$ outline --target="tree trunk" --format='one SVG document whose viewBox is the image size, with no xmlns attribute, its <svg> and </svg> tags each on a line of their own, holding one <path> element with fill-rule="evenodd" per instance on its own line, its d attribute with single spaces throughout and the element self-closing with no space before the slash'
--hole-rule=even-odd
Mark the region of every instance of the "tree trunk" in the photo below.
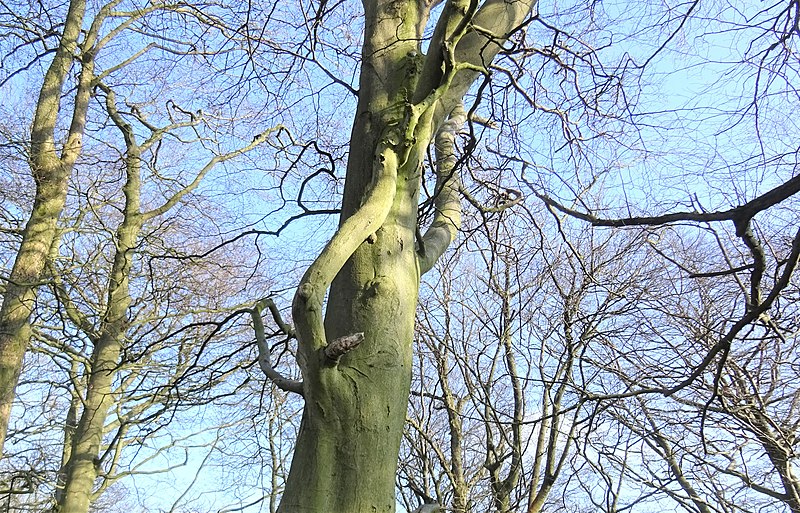
<svg viewBox="0 0 800 513">
<path fill-rule="evenodd" d="M 114 382 L 126 333 L 130 327 L 128 312 L 131 302 L 129 282 L 134 251 L 146 216 L 140 212 L 141 198 L 141 148 L 136 144 L 132 129 L 119 115 L 114 104 L 115 98 L 113 92 L 107 89 L 107 106 L 110 115 L 124 135 L 126 143 L 126 180 L 123 190 L 125 198 L 122 221 L 117 229 L 114 242 L 116 250 L 107 286 L 107 304 L 98 335 L 93 340 L 94 345 L 83 410 L 74 433 L 70 456 L 64 470 L 65 478 L 64 488 L 58 499 L 58 513 L 88 513 L 96 481 L 101 470 L 100 449 L 105 431 L 105 425 L 109 410 L 114 403 Z"/>
<path fill-rule="evenodd" d="M 71 398 L 65 422 L 61 461 L 59 471 L 56 478 L 55 493 L 55 498 L 56 504 L 60 504 L 63 500 L 64 487 L 67 481 L 67 466 L 71 456 L 73 442 L 78 424 L 79 416 L 79 412 L 83 402 L 83 391 L 79 386 L 78 369 L 79 365 L 78 360 L 73 360 L 70 371 L 70 378 L 74 387 L 70 390 Z"/>
<path fill-rule="evenodd" d="M 410 0 L 365 1 L 365 31 L 358 107 L 353 127 L 339 230 L 304 275 L 294 299 L 293 312 L 299 346 L 299 362 L 303 371 L 305 407 L 292 465 L 279 510 L 283 513 L 304 512 L 394 512 L 396 467 L 410 389 L 413 330 L 421 266 L 426 271 L 454 237 L 457 221 L 442 218 L 442 213 L 458 211 L 458 197 L 450 188 L 437 199 L 438 218 L 421 242 L 417 240 L 417 213 L 422 161 L 435 132 L 456 107 L 474 79 L 500 48 L 481 31 L 472 30 L 464 17 L 476 14 L 470 2 L 449 2 L 439 20 L 428 57 L 422 56 L 421 39 L 431 5 Z M 531 2 L 488 1 L 474 19 L 478 26 L 496 29 L 499 42 L 530 13 Z M 363 343 L 340 358 L 330 358 L 326 352 L 330 341 L 363 332 Z M 322 314 L 324 299 L 330 286 L 324 324 Z"/>
<path fill-rule="evenodd" d="M 218 164 L 245 153 L 260 144 L 271 130 L 254 139 L 250 144 L 225 154 L 215 155 L 201 168 L 192 181 L 168 197 L 160 206 L 143 212 L 141 208 L 141 178 L 142 154 L 158 143 L 168 131 L 187 123 L 175 123 L 155 132 L 141 144 L 137 143 L 134 129 L 116 109 L 116 95 L 110 87 L 98 84 L 106 95 L 106 108 L 110 118 L 121 132 L 125 141 L 126 182 L 123 187 L 125 202 L 122 211 L 123 216 L 113 239 L 115 251 L 114 258 L 106 287 L 107 304 L 97 333 L 91 332 L 91 323 L 81 318 L 72 318 L 78 327 L 87 326 L 86 333 L 93 341 L 93 348 L 82 414 L 72 437 L 72 446 L 64 470 L 64 487 L 57 500 L 60 513 L 86 513 L 95 497 L 104 490 L 95 491 L 95 483 L 102 470 L 102 464 L 100 451 L 109 410 L 115 403 L 115 382 L 118 375 L 126 336 L 131 327 L 128 311 L 132 302 L 130 283 L 133 256 L 145 223 L 166 213 L 198 186 L 206 175 Z M 81 315 L 74 309 L 66 308 L 76 317 Z"/>
<path fill-rule="evenodd" d="M 96 480 L 101 470 L 100 449 L 105 430 L 105 425 L 109 410 L 114 403 L 114 381 L 119 365 L 120 355 L 125 336 L 130 324 L 127 317 L 131 299 L 129 291 L 129 278 L 133 251 L 142 227 L 142 216 L 139 212 L 139 194 L 138 169 L 135 169 L 136 177 L 129 177 L 125 187 L 126 203 L 123 222 L 117 230 L 116 243 L 117 248 L 108 285 L 108 305 L 99 336 L 95 339 L 83 410 L 74 433 L 70 456 L 65 468 L 65 480 L 63 493 L 59 496 L 59 513 L 88 513 Z M 127 156 L 139 166 L 139 155 Z"/>
<path fill-rule="evenodd" d="M 58 513 L 87 513 L 92 500 L 92 493 L 101 468 L 99 453 L 104 433 L 105 422 L 110 408 L 113 404 L 113 380 L 118 363 L 121 344 L 112 335 L 104 335 L 103 339 L 96 345 L 92 360 L 92 367 L 83 411 L 74 435 L 70 457 L 65 469 L 65 480 L 63 492 L 59 495 Z"/>
<path fill-rule="evenodd" d="M 133 250 L 142 227 L 141 216 L 138 210 L 139 183 L 137 175 L 135 189 L 129 181 L 126 185 L 126 207 L 123 222 L 117 231 L 117 248 L 108 287 L 108 306 L 99 337 L 94 343 L 91 365 L 82 414 L 74 433 L 70 457 L 66 465 L 64 489 L 59 499 L 59 513 L 87 513 L 91 503 L 94 486 L 101 469 L 100 449 L 105 431 L 105 425 L 109 410 L 114 403 L 114 379 L 117 373 L 122 346 L 129 324 L 127 314 L 131 301 L 128 284 Z M 137 154 L 134 158 L 138 162 L 139 158 Z"/>
<path fill-rule="evenodd" d="M 305 410 L 287 485 L 279 511 L 393 512 L 395 507 L 394 491 L 397 460 L 406 411 L 411 375 L 411 348 L 419 279 L 415 250 L 415 238 L 418 180 L 415 163 L 389 172 L 397 174 L 394 198 L 384 197 L 391 206 L 384 222 L 373 233 L 360 234 L 361 244 L 330 289 L 325 327 L 328 340 L 360 332 L 364 332 L 364 342 L 336 364 L 314 348 L 305 352 Z M 356 172 L 362 180 L 348 180 L 345 196 L 355 197 L 363 194 L 363 177 L 369 175 L 374 162 L 370 155 L 354 155 L 350 159 L 348 177 Z M 384 122 L 368 111 L 363 113 L 353 132 L 353 141 L 361 137 L 372 139 L 383 132 Z M 354 186 L 362 190 L 354 194 Z"/>
<path fill-rule="evenodd" d="M 24 356 L 29 343 L 31 332 L 29 321 L 35 304 L 36 290 L 42 280 L 49 252 L 57 237 L 57 222 L 65 205 L 68 179 L 82 146 L 82 137 L 93 75 L 92 59 L 85 59 L 82 65 L 69 134 L 61 155 L 57 156 L 54 134 L 60 108 L 62 89 L 71 68 L 85 11 L 85 0 L 71 0 L 58 49 L 45 75 L 41 89 L 32 126 L 30 154 L 31 170 L 36 183 L 36 193 L 30 217 L 23 232 L 23 237 L 10 274 L 0 310 L 0 455 L 2 455 L 12 406 Z"/>
</svg>

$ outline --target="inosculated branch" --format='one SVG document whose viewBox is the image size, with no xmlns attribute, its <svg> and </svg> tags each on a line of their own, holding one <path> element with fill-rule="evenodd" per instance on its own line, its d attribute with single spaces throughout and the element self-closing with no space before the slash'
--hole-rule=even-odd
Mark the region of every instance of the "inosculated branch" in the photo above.
<svg viewBox="0 0 800 513">
<path fill-rule="evenodd" d="M 455 169 L 457 162 L 455 154 L 455 136 L 466 121 L 466 114 L 463 104 L 459 104 L 453 111 L 447 121 L 443 123 L 437 132 L 435 140 L 436 170 L 437 179 L 435 189 L 435 215 L 431 225 L 419 242 L 418 256 L 421 274 L 428 272 L 455 238 L 461 223 L 461 207 L 459 193 L 461 186 L 461 180 Z"/>
<path fill-rule="evenodd" d="M 287 392 L 293 392 L 303 396 L 303 385 L 302 381 L 293 380 L 285 377 L 276 370 L 270 363 L 270 349 L 266 339 L 264 325 L 261 317 L 261 313 L 265 308 L 269 309 L 279 329 L 289 337 L 294 336 L 294 330 L 287 324 L 283 320 L 274 302 L 269 298 L 265 298 L 258 302 L 250 311 L 254 328 L 258 350 L 258 362 L 261 369 L 268 378 L 280 389 Z"/>
<path fill-rule="evenodd" d="M 327 346 L 322 317 L 322 304 L 324 296 L 333 279 L 357 248 L 384 223 L 389 213 L 395 197 L 399 161 L 390 141 L 383 141 L 378 147 L 373 165 L 374 183 L 366 195 L 363 204 L 354 214 L 344 221 L 328 243 L 303 275 L 294 297 L 292 311 L 296 326 L 297 336 L 301 349 L 311 352 Z"/>
</svg>

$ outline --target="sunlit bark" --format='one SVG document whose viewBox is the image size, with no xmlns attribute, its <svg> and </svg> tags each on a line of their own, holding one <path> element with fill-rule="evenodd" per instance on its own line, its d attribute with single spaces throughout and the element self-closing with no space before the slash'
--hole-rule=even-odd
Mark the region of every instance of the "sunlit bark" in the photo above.
<svg viewBox="0 0 800 513">
<path fill-rule="evenodd" d="M 284 513 L 307 511 L 392 512 L 395 508 L 394 488 L 398 454 L 410 388 L 412 339 L 421 267 L 416 235 L 421 163 L 435 133 L 456 107 L 477 76 L 486 71 L 499 46 L 529 15 L 534 2 L 491 0 L 479 7 L 476 2 L 448 2 L 438 21 L 427 57 L 422 53 L 421 40 L 431 7 L 418 1 L 364 1 L 365 27 L 358 105 L 352 132 L 340 228 L 301 280 L 293 305 L 304 383 L 305 410 L 292 465 L 280 509 Z M 324 349 L 331 339 L 364 332 L 364 342 L 334 363 L 325 357 Z M 454 218 L 452 201 L 445 206 Z M 324 297 L 329 292 L 323 323 Z M 435 250 L 440 254 L 450 240 Z M 429 257 L 423 267 L 432 267 Z"/>
</svg>

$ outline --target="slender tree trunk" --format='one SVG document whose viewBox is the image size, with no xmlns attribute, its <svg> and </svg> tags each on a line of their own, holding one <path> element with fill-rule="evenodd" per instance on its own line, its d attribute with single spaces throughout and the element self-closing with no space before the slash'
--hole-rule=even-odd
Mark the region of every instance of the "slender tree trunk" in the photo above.
<svg viewBox="0 0 800 513">
<path fill-rule="evenodd" d="M 42 280 L 49 252 L 58 234 L 57 223 L 66 202 L 67 181 L 82 146 L 82 139 L 93 71 L 92 59 L 83 61 L 75 102 L 69 136 L 60 156 L 56 152 L 54 133 L 60 107 L 62 90 L 72 65 L 85 12 L 85 0 L 71 0 L 61 39 L 54 58 L 45 75 L 38 100 L 31 133 L 30 160 L 32 174 L 36 183 L 36 193 L 30 217 L 23 232 L 23 237 L 9 279 L 0 309 L 0 456 L 3 452 L 13 401 L 23 359 L 29 343 L 31 332 L 29 321 L 35 304 L 36 290 Z"/>
<path fill-rule="evenodd" d="M 83 412 L 76 428 L 69 460 L 65 470 L 65 480 L 64 489 L 59 501 L 59 513 L 87 513 L 92 500 L 92 493 L 101 468 L 99 453 L 104 433 L 104 428 L 109 409 L 113 404 L 113 381 L 118 363 L 121 345 L 118 339 L 109 334 L 103 336 L 96 346 L 92 360 L 92 367 Z"/>
<path fill-rule="evenodd" d="M 109 282 L 108 305 L 100 335 L 95 342 L 82 414 L 75 430 L 69 461 L 66 466 L 64 490 L 59 502 L 59 513 L 86 513 L 91 503 L 93 489 L 101 468 L 99 454 L 109 410 L 114 403 L 114 381 L 119 365 L 120 355 L 128 325 L 127 312 L 131 302 L 128 283 L 133 249 L 141 229 L 141 215 L 138 211 L 138 182 L 131 194 L 130 181 L 126 186 L 127 201 L 124 220 L 117 232 L 117 249 Z"/>
<path fill-rule="evenodd" d="M 59 499 L 59 513 L 86 513 L 89 508 L 95 483 L 101 469 L 99 454 L 109 410 L 114 403 L 114 381 L 119 364 L 121 350 L 129 324 L 127 312 L 131 302 L 128 285 L 133 249 L 141 229 L 141 215 L 138 211 L 138 182 L 133 193 L 129 189 L 130 181 L 126 186 L 127 203 L 123 222 L 117 232 L 117 249 L 109 282 L 108 305 L 100 335 L 95 342 L 82 414 L 75 429 L 70 457 L 66 466 L 64 490 Z"/>
<path fill-rule="evenodd" d="M 248 145 L 225 154 L 215 156 L 197 173 L 192 181 L 173 194 L 156 208 L 141 212 L 141 176 L 142 154 L 159 141 L 170 130 L 178 127 L 195 125 L 196 121 L 174 123 L 160 130 L 155 130 L 141 145 L 137 143 L 133 128 L 116 109 L 114 90 L 102 84 L 97 84 L 106 94 L 106 108 L 111 119 L 121 132 L 125 141 L 126 182 L 123 187 L 125 201 L 122 220 L 113 239 L 115 250 L 114 258 L 106 287 L 107 303 L 98 332 L 90 335 L 94 344 L 82 412 L 73 436 L 69 459 L 64 469 L 64 488 L 58 499 L 59 513 L 87 513 L 92 501 L 103 489 L 95 490 L 95 484 L 102 468 L 100 451 L 109 410 L 115 403 L 114 392 L 127 332 L 132 326 L 128 316 L 131 303 L 130 282 L 133 256 L 143 227 L 146 222 L 167 212 L 199 185 L 208 172 L 218 164 L 248 151 L 261 143 L 272 129 L 256 138 Z M 73 320 L 79 326 L 91 326 L 88 321 L 78 318 Z"/>
<path fill-rule="evenodd" d="M 64 432 L 64 439 L 62 447 L 62 454 L 60 466 L 56 481 L 55 498 L 56 504 L 62 503 L 63 499 L 64 488 L 67 480 L 67 466 L 70 460 L 74 438 L 78 423 L 78 417 L 83 401 L 83 391 L 78 385 L 78 369 L 79 365 L 77 360 L 73 360 L 70 372 L 74 388 L 70 390 L 71 396 L 70 404 L 65 421 Z"/>
<path fill-rule="evenodd" d="M 110 114 L 125 136 L 126 144 L 126 182 L 123 189 L 125 200 L 122 219 L 115 236 L 116 251 L 107 287 L 107 306 L 98 335 L 95 339 L 83 410 L 74 433 L 70 457 L 66 465 L 64 489 L 58 500 L 59 513 L 88 513 L 96 481 L 101 470 L 100 451 L 109 410 L 114 403 L 114 385 L 126 332 L 129 328 L 128 312 L 131 302 L 129 282 L 134 249 L 143 226 L 144 216 L 140 211 L 141 163 L 140 148 L 135 142 L 132 130 L 115 111 L 113 92 L 107 91 L 107 103 Z"/>
<path fill-rule="evenodd" d="M 761 411 L 749 412 L 747 421 L 753 426 L 754 431 L 766 454 L 779 476 L 783 489 L 784 502 L 789 508 L 792 513 L 800 513 L 800 481 L 794 471 L 793 457 L 794 452 L 790 444 L 784 441 L 790 438 L 777 430 Z"/>
</svg>

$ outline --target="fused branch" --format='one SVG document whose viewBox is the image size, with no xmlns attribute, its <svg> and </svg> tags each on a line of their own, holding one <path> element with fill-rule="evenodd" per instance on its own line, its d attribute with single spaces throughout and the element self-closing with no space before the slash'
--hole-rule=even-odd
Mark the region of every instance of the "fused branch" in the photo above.
<svg viewBox="0 0 800 513">
<path fill-rule="evenodd" d="M 388 142 L 383 142 L 376 151 L 373 166 L 375 180 L 362 205 L 355 213 L 345 220 L 302 277 L 293 301 L 292 310 L 297 332 L 298 341 L 301 351 L 314 351 L 327 346 L 322 317 L 322 304 L 324 296 L 333 279 L 362 242 L 381 226 L 389 214 L 396 192 L 398 164 L 398 156 Z"/>
<path fill-rule="evenodd" d="M 360 345 L 364 339 L 364 332 L 353 333 L 336 339 L 327 345 L 324 350 L 325 356 L 332 361 L 336 362 L 345 354 L 351 351 Z"/>
<path fill-rule="evenodd" d="M 294 328 L 283 320 L 281 314 L 274 301 L 270 298 L 265 298 L 258 302 L 256 307 L 260 312 L 266 307 L 271 313 L 273 320 L 281 331 L 286 335 L 292 339 L 295 335 Z"/>
<path fill-rule="evenodd" d="M 256 339 L 258 351 L 258 362 L 261 369 L 268 378 L 280 389 L 287 392 L 293 392 L 303 396 L 303 385 L 302 381 L 293 380 L 282 375 L 273 367 L 270 361 L 270 350 L 266 340 L 264 324 L 261 317 L 261 313 L 264 308 L 268 308 L 271 312 L 279 327 L 287 336 L 293 336 L 294 331 L 283 321 L 273 301 L 269 298 L 265 298 L 257 303 L 253 309 L 249 310 L 252 318 Z"/>
</svg>

